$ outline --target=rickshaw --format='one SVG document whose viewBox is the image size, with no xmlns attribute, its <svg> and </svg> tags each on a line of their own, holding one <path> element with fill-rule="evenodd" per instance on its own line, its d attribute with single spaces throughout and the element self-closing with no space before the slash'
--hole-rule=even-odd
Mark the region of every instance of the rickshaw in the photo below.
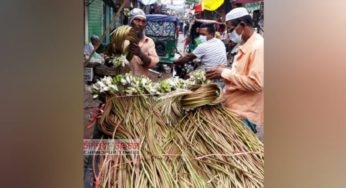
<svg viewBox="0 0 346 188">
<path fill-rule="evenodd" d="M 172 68 L 178 40 L 179 33 L 178 28 L 179 21 L 177 17 L 168 15 L 156 14 L 151 14 L 146 16 L 147 20 L 146 29 L 145 31 L 147 36 L 153 39 L 155 43 L 156 51 L 159 57 L 160 57 L 160 61 L 158 70 L 162 70 L 163 65 L 167 65 Z"/>
</svg>

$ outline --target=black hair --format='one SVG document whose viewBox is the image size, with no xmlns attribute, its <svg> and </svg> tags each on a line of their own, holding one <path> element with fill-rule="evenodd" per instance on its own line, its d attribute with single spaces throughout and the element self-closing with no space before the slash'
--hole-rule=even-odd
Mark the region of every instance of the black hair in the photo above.
<svg viewBox="0 0 346 188">
<path fill-rule="evenodd" d="M 243 22 L 248 26 L 252 27 L 253 25 L 253 21 L 250 15 L 246 15 L 244 16 L 243 16 L 239 18 L 232 20 L 230 20 L 232 24 L 232 25 L 236 26 L 241 22 Z"/>
<path fill-rule="evenodd" d="M 207 31 L 211 34 L 215 34 L 216 30 L 214 25 L 212 24 L 202 23 L 204 24 L 201 24 L 200 28 L 207 28 Z"/>
<path fill-rule="evenodd" d="M 241 3 L 235 3 L 233 4 L 237 7 L 243 7 L 243 4 Z"/>
</svg>

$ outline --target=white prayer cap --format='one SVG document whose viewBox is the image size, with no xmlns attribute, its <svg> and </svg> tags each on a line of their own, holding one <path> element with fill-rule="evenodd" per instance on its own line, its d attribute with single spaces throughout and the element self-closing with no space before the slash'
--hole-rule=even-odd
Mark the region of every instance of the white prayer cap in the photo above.
<svg viewBox="0 0 346 188">
<path fill-rule="evenodd" d="M 135 8 L 130 11 L 130 15 L 129 24 L 131 24 L 133 20 L 137 17 L 140 17 L 146 19 L 146 16 L 143 10 L 138 8 Z"/>
<path fill-rule="evenodd" d="M 226 15 L 225 21 L 228 21 L 236 19 L 250 14 L 248 12 L 244 7 L 238 7 L 240 8 L 235 8 L 233 9 L 228 13 Z"/>
</svg>

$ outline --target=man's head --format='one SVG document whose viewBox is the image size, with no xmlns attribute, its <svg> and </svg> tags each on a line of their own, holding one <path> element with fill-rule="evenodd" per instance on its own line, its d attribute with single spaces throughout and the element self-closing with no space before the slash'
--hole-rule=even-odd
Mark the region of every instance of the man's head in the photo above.
<svg viewBox="0 0 346 188">
<path fill-rule="evenodd" d="M 130 11 L 129 25 L 130 24 L 136 31 L 141 32 L 143 32 L 145 28 L 146 22 L 146 16 L 143 10 L 142 10 L 138 8 L 135 8 Z"/>
<path fill-rule="evenodd" d="M 209 40 L 213 38 L 214 38 L 216 30 L 213 24 L 202 24 L 199 28 L 199 30 L 198 31 L 201 36 L 206 36 L 207 40 Z"/>
<path fill-rule="evenodd" d="M 246 9 L 242 7 L 238 8 L 236 8 L 231 10 L 226 16 L 226 25 L 230 32 L 235 36 L 240 36 L 243 41 L 245 41 L 252 35 L 253 31 L 253 22 L 251 17 Z M 232 38 L 233 42 L 239 43 L 240 41 L 234 41 Z M 236 37 L 235 38 L 235 40 L 237 40 Z"/>
<path fill-rule="evenodd" d="M 242 7 L 242 3 L 239 2 L 239 0 L 233 0 L 231 4 L 232 5 L 232 9 L 235 8 Z"/>
<path fill-rule="evenodd" d="M 90 41 L 94 47 L 94 48 L 98 47 L 101 43 L 101 42 L 100 38 L 96 35 L 94 35 L 90 37 Z"/>
</svg>

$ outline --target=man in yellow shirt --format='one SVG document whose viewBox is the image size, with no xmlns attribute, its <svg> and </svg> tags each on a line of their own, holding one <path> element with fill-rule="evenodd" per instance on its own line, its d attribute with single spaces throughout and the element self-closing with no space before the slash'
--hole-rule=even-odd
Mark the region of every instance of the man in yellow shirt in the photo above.
<svg viewBox="0 0 346 188">
<path fill-rule="evenodd" d="M 242 121 L 251 128 L 256 133 L 258 129 L 261 133 L 264 125 L 264 79 L 263 70 L 264 62 L 263 55 L 264 41 L 263 37 L 255 32 L 252 26 L 252 21 L 251 17 L 245 8 L 240 7 L 231 10 L 226 16 L 226 24 L 232 33 L 232 41 L 240 44 L 237 55 L 235 57 L 231 69 L 222 66 L 218 66 L 205 72 L 208 79 L 214 79 L 223 78 L 225 83 L 224 92 L 225 101 L 224 104 L 227 109 L 244 120 Z"/>
</svg>

